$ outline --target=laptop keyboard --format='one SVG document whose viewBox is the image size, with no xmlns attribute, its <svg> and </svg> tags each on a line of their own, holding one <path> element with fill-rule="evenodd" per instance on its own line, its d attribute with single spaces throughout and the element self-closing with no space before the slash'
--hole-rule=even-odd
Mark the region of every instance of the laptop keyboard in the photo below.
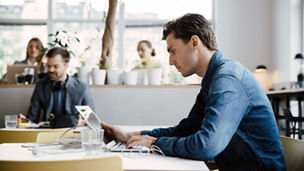
<svg viewBox="0 0 304 171">
<path fill-rule="evenodd" d="M 107 149 L 112 152 L 149 152 L 149 148 L 145 147 L 146 146 L 137 145 L 130 147 L 132 148 L 127 149 L 125 144 L 121 143 L 117 143 L 114 141 L 112 141 L 106 145 Z"/>
</svg>

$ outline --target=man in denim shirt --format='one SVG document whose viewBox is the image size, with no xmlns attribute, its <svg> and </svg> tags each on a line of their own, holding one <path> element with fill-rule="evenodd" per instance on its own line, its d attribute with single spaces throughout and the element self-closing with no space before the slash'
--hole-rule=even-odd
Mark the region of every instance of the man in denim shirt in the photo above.
<svg viewBox="0 0 304 171">
<path fill-rule="evenodd" d="M 221 170 L 286 170 L 283 151 L 279 136 L 278 130 L 270 102 L 259 84 L 249 71 L 239 63 L 229 59 L 225 58 L 221 52 L 217 50 L 214 34 L 208 22 L 203 16 L 196 14 L 187 14 L 182 17 L 168 23 L 164 26 L 163 37 L 167 42 L 167 48 L 170 55 L 170 64 L 175 66 L 184 76 L 189 76 L 195 73 L 203 78 L 200 92 L 197 97 L 196 101 L 188 117 L 184 119 L 176 126 L 168 128 L 161 128 L 150 131 L 132 132 L 125 132 L 116 127 L 103 123 L 102 125 L 105 129 L 107 133 L 117 141 L 126 142 L 128 147 L 136 144 L 148 146 L 156 145 L 163 151 L 165 155 L 182 157 L 200 160 L 215 160 L 217 167 Z"/>
</svg>

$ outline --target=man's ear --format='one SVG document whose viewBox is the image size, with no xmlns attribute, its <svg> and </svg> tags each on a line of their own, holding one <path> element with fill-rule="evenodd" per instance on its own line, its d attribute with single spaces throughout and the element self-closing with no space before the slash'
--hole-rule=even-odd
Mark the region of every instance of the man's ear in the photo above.
<svg viewBox="0 0 304 171">
<path fill-rule="evenodd" d="M 65 66 L 65 68 L 66 70 L 69 66 L 69 62 L 66 62 L 64 66 Z"/>
<path fill-rule="evenodd" d="M 193 35 L 190 40 L 191 42 L 192 47 L 195 49 L 198 47 L 199 43 L 199 37 L 197 35 Z"/>
</svg>

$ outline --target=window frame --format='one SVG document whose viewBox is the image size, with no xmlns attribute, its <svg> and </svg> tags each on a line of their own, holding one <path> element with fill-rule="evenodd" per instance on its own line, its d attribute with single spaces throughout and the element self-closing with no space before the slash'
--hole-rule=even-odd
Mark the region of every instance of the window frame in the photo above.
<svg viewBox="0 0 304 171">
<path fill-rule="evenodd" d="M 116 22 L 116 28 L 118 32 L 118 42 L 117 47 L 118 57 L 117 62 L 118 68 L 124 68 L 124 59 L 125 61 L 124 52 L 124 35 L 125 29 L 131 28 L 142 27 L 146 28 L 155 27 L 161 27 L 169 21 L 164 19 L 156 20 L 158 19 L 153 20 L 127 19 L 125 21 L 125 0 L 119 0 L 117 15 L 118 15 L 118 19 Z M 53 10 L 54 0 L 48 0 L 47 4 L 48 14 L 46 19 L 8 19 L 0 18 L 0 25 L 46 25 L 47 29 L 47 33 L 48 35 L 54 32 L 53 28 L 56 23 L 64 22 L 67 23 L 71 22 L 88 23 L 99 23 L 101 19 L 55 19 L 53 15 Z M 216 10 L 215 6 L 216 4 L 216 0 L 212 0 L 212 19 L 211 21 L 213 29 L 215 30 L 215 24 Z M 51 37 L 47 36 L 48 43 L 51 41 Z"/>
</svg>

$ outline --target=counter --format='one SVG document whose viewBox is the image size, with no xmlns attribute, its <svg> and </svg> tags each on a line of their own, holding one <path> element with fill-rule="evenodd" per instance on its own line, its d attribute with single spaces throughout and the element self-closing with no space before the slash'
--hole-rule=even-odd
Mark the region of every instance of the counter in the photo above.
<svg viewBox="0 0 304 171">
<path fill-rule="evenodd" d="M 200 89 L 200 85 L 162 85 L 158 86 L 142 85 L 131 86 L 121 85 L 92 85 L 90 88 L 92 96 L 95 106 L 96 112 L 102 120 L 111 124 L 124 125 L 175 125 L 183 118 L 187 116 L 193 104 Z M 11 114 L 26 113 L 29 105 L 31 96 L 35 85 L 2 85 L 0 87 L 0 127 L 4 126 L 3 118 L 5 114 Z"/>
</svg>

